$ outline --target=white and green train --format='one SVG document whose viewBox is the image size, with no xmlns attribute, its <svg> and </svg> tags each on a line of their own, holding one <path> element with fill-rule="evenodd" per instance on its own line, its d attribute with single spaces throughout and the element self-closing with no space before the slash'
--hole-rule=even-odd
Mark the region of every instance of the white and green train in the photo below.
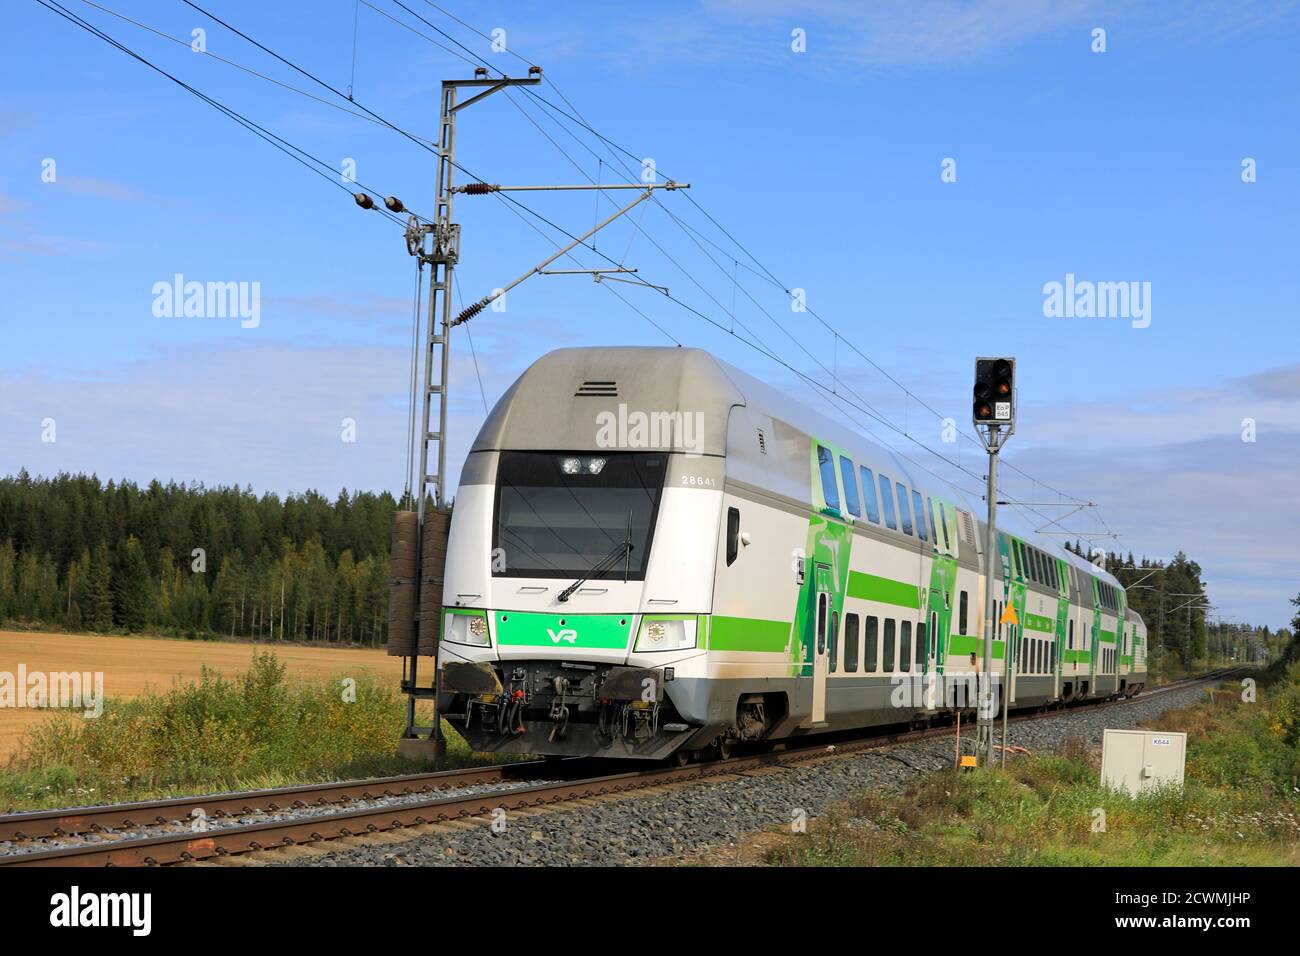
<svg viewBox="0 0 1300 956">
<path fill-rule="evenodd" d="M 996 692 L 1012 709 L 1138 693 L 1146 681 L 1146 630 L 1115 578 L 1041 535 L 1000 530 L 997 555 L 989 562 L 974 501 L 892 453 L 700 350 L 677 348 L 585 348 L 554 351 L 535 362 L 497 403 L 468 454 L 453 511 L 443 592 L 444 620 L 438 655 L 440 709 L 475 750 L 649 758 L 729 750 L 736 741 L 772 741 L 861 727 L 912 724 L 973 707 L 970 685 L 982 658 L 983 576 L 990 564 L 996 577 L 993 619 L 1000 622 L 992 650 Z"/>
</svg>

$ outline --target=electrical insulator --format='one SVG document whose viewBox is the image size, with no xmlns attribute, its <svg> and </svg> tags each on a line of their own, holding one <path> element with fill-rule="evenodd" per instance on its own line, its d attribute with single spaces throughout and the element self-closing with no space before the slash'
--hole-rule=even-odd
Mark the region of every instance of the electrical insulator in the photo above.
<svg viewBox="0 0 1300 956">
<path fill-rule="evenodd" d="M 374 200 L 367 194 L 363 192 L 354 195 L 354 198 L 358 206 L 364 209 L 374 209 Z"/>
<path fill-rule="evenodd" d="M 389 196 L 384 201 L 385 205 L 390 212 L 397 213 L 404 212 L 405 208 L 401 200 L 394 196 Z"/>
<path fill-rule="evenodd" d="M 451 325 L 459 325 L 472 318 L 483 310 L 486 304 L 484 301 L 479 301 L 464 309 L 457 317 Z"/>
</svg>

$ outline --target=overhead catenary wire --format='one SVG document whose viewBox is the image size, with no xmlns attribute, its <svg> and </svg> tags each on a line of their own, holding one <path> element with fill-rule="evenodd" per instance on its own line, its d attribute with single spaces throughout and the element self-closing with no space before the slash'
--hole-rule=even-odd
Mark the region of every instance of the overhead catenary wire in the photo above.
<svg viewBox="0 0 1300 956">
<path fill-rule="evenodd" d="M 547 109 L 558 112 L 563 116 L 576 123 L 596 137 L 610 150 L 617 149 L 627 156 L 636 159 L 634 155 L 597 131 L 585 120 L 569 100 L 552 80 L 546 77 L 546 80 L 555 91 L 560 98 L 573 110 L 573 115 L 557 107 L 544 97 L 532 90 L 524 90 L 532 96 Z M 184 0 L 187 4 L 243 38 L 282 62 L 316 82 L 323 87 L 338 96 L 349 99 L 350 103 L 355 101 L 318 77 L 314 74 L 300 67 L 276 53 L 268 47 L 260 43 L 241 31 L 215 16 L 210 13 L 197 4 L 190 2 L 190 0 Z M 766 269 L 758 259 L 746 248 L 710 214 L 704 209 L 702 205 L 687 195 L 691 202 L 699 211 L 707 219 L 724 235 L 732 242 L 753 262 L 763 271 L 761 273 L 755 270 L 748 265 L 745 265 L 746 271 L 750 272 L 756 275 L 762 275 L 766 280 L 784 288 L 770 271 Z M 963 472 L 975 478 L 974 474 L 963 468 L 959 464 L 936 452 L 918 441 L 908 434 L 906 428 L 900 431 L 892 423 L 888 421 L 874 409 L 864 408 L 861 410 L 903 436 L 913 441 L 921 447 L 932 454 Z M 639 232 L 646 236 L 669 261 L 674 263 L 683 273 L 689 276 L 693 284 L 722 310 L 727 311 L 721 304 L 689 271 L 684 269 L 667 251 L 641 228 L 639 223 L 634 222 Z M 415 142 L 423 148 L 432 152 L 437 152 L 425 141 L 385 119 L 378 114 L 358 102 L 356 105 L 362 109 L 369 117 L 383 125 L 387 126 L 402 135 Z M 927 403 L 922 400 L 882 369 L 868 356 L 859 349 L 850 341 L 846 340 L 846 344 L 871 365 L 876 368 L 898 387 L 903 390 L 905 394 L 917 399 L 918 403 L 929 410 L 938 417 L 942 417 L 939 412 Z M 517 210 L 521 210 L 539 219 L 551 227 L 572 238 L 571 234 L 554 223 L 544 216 L 529 208 L 522 203 L 510 196 L 497 196 L 503 201 L 513 203 Z M 716 249 L 722 251 L 720 246 L 710 240 L 679 217 L 663 206 L 663 204 L 656 201 L 656 205 L 658 205 L 665 210 L 666 214 L 685 231 L 695 234 L 697 247 L 699 244 L 699 239 L 703 239 Z M 476 55 L 462 44 L 450 37 L 450 35 L 435 26 L 428 21 L 421 17 L 404 4 L 394 0 L 398 6 L 428 25 L 442 35 L 449 39 L 462 49 L 469 53 L 482 64 L 490 66 L 483 58 Z M 815 386 L 820 386 L 820 384 L 786 363 L 776 358 L 775 354 L 769 349 L 763 348 L 754 341 L 749 340 L 742 336 L 737 335 L 736 337 L 746 344 L 759 349 L 762 353 L 786 366 L 789 370 L 798 374 L 807 381 Z M 707 316 L 673 296 L 667 296 L 676 304 L 686 309 L 701 318 L 709 319 Z M 735 270 L 736 266 L 740 264 L 737 258 L 733 262 L 732 280 L 735 285 L 733 288 L 733 296 L 735 287 L 743 288 L 747 298 L 755 301 L 744 286 L 736 282 L 736 275 Z M 808 312 L 814 316 L 819 322 L 839 338 L 841 337 L 838 332 L 831 327 L 820 315 L 810 308 Z M 634 309 L 640 314 L 649 321 L 653 326 L 674 341 L 676 340 L 660 326 L 652 321 L 640 309 Z M 457 162 L 456 167 L 472 178 L 482 183 L 483 180 Z M 759 307 L 785 334 L 789 335 L 788 330 L 774 319 L 760 305 Z M 389 18 L 411 30 L 419 35 L 424 36 L 400 20 L 390 17 Z M 627 301 L 624 297 L 620 295 L 609 285 L 602 283 L 608 289 L 622 300 Z M 262 78 L 286 87 L 292 90 L 293 88 L 268 77 L 262 76 Z M 294 89 L 294 92 L 298 92 L 322 102 L 326 102 L 317 97 L 313 97 L 304 91 Z M 827 370 L 837 382 L 839 378 L 834 370 Z M 447 13 L 435 4 L 429 3 L 428 5 L 441 12 Z M 515 56 L 526 64 L 528 61 L 512 51 L 509 51 Z M 611 262 L 614 261 L 602 253 L 598 253 L 604 259 Z M 552 142 L 552 144 L 559 148 L 552 137 L 548 135 L 546 138 Z M 814 361 L 825 370 L 825 366 L 813 356 Z M 182 83 L 188 89 L 202 97 L 203 95 Z M 705 252 L 706 256 L 712 260 L 716 266 L 720 264 Z M 378 10 L 373 4 L 366 2 L 367 7 Z M 798 345 L 808 354 L 806 349 L 796 340 L 792 339 Z M 751 335 L 753 335 L 752 331 L 742 325 L 742 328 Z M 325 166 L 321 161 L 316 160 L 317 163 L 332 170 L 332 167 Z M 430 42 L 437 43 L 427 36 L 423 38 Z M 452 18 L 463 24 L 464 22 L 453 16 Z M 480 31 L 476 31 L 481 36 L 488 36 Z M 1055 489 L 1051 489 L 1061 495 L 1065 494 Z M 590 148 L 583 144 L 584 148 L 591 152 Z M 729 330 L 722 329 L 730 334 L 735 334 Z M 438 44 L 442 49 L 447 49 L 444 45 Z M 648 281 L 639 284 L 651 285 Z M 718 325 L 710 319 L 711 324 Z M 831 392 L 837 391 L 833 386 Z M 1074 500 L 1082 500 L 1080 499 L 1073 499 L 1073 496 L 1064 496 L 1070 497 Z M 353 112 L 356 116 L 355 111 L 347 110 L 347 112 Z M 1048 516 L 1042 516 L 1046 521 Z M 574 137 L 576 141 L 582 142 L 575 137 Z M 383 11 L 378 11 L 387 16 Z M 626 164 L 622 164 L 626 170 Z M 969 436 L 963 436 L 969 440 Z M 570 137 L 574 134 L 569 133 Z M 466 59 L 464 56 L 460 59 Z M 1014 470 L 1021 471 L 1018 468 Z M 231 65 L 239 66 L 232 63 Z M 173 78 L 168 74 L 169 78 Z M 534 122 L 534 126 L 538 125 Z"/>
<path fill-rule="evenodd" d="M 910 389 L 835 328 L 814 309 L 805 304 L 804 309 L 835 337 L 837 345 L 841 339 L 845 345 L 903 393 L 906 402 L 916 401 L 918 405 L 931 413 L 940 423 L 945 423 L 950 419 Z M 548 109 L 557 113 L 580 126 L 594 136 L 611 151 L 616 150 L 633 161 L 639 161 L 637 156 L 594 128 L 563 93 L 551 77 L 545 75 L 544 80 L 573 112 L 567 112 L 548 100 L 535 90 L 525 88 L 524 92 Z M 747 266 L 747 270 L 780 288 L 788 295 L 793 295 L 791 288 L 781 281 L 738 239 L 728 230 L 696 199 L 688 193 L 687 200 L 743 254 L 757 267 L 756 271 Z M 1085 500 L 1069 494 L 1038 479 L 1012 463 L 1007 461 L 1007 467 L 1032 482 L 1045 488 L 1063 498 L 1086 505 Z M 424 0 L 427 6 L 442 13 L 484 39 L 491 39 L 487 34 L 430 0 Z M 703 238 L 702 234 L 686 223 L 656 199 L 655 203 L 681 228 Z M 471 51 L 439 28 L 432 27 L 474 56 L 477 61 L 490 69 L 494 69 L 487 60 Z M 433 26 L 429 21 L 410 10 L 404 3 L 394 0 L 398 5 L 428 25 Z M 531 64 L 529 59 L 506 47 L 506 51 L 523 63 Z M 1058 520 L 1034 511 L 1049 524 L 1044 527 L 1059 524 Z M 900 434 L 914 441 L 906 424 Z M 974 439 L 962 432 L 959 436 L 966 441 L 975 443 Z M 1027 506 L 1004 491 L 1010 500 L 1022 506 Z M 544 134 L 553 145 L 558 145 L 548 134 Z M 932 453 L 938 454 L 921 443 L 915 442 Z M 721 251 L 721 247 L 711 241 L 708 243 Z M 959 467 L 944 456 L 939 457 Z M 966 469 L 960 468 L 964 473 L 974 475 Z M 1104 518 L 1098 515 L 1099 520 L 1105 526 Z M 836 381 L 840 381 L 833 371 Z"/>
<path fill-rule="evenodd" d="M 313 74 L 272 50 L 268 47 L 200 7 L 191 0 L 182 0 L 188 5 L 208 16 L 216 22 L 230 30 L 275 58 L 289 66 L 293 69 L 316 82 L 326 89 L 338 96 L 344 96 L 339 90 Z M 874 419 L 902 436 L 913 442 L 926 451 L 943 461 L 972 477 L 978 477 L 972 472 L 960 466 L 960 464 L 928 447 L 896 426 L 875 409 L 868 407 L 864 407 L 866 400 L 862 400 L 864 405 L 854 405 Z M 690 271 L 685 269 L 675 258 L 668 253 L 666 249 L 651 236 L 642 229 L 642 233 L 655 247 L 663 255 L 688 277 L 694 285 L 722 311 L 726 311 L 722 304 Z M 513 204 L 519 210 L 538 219 L 550 227 L 573 240 L 578 239 L 574 235 L 545 216 L 532 209 L 511 195 L 498 192 L 492 193 L 501 201 Z M 742 336 L 735 336 L 741 341 L 759 350 L 791 371 L 815 386 L 822 387 L 820 383 L 776 356 L 774 352 L 759 345 L 757 338 L 747 339 Z M 362 104 L 356 103 L 359 107 L 378 119 L 385 125 L 429 151 L 438 155 L 438 151 L 403 129 Z M 482 57 L 473 54 L 468 48 L 456 41 L 443 31 L 430 23 L 424 18 L 417 14 L 399 0 L 393 0 L 397 5 L 434 29 L 442 35 L 446 36 L 467 52 L 474 56 L 480 62 L 486 64 Z M 669 300 L 697 316 L 726 331 L 730 334 L 734 334 L 698 310 L 674 296 L 668 295 Z M 807 354 L 811 354 L 785 327 L 778 323 L 763 309 L 768 318 L 788 337 Z M 585 120 L 577 119 L 579 123 L 612 148 L 618 145 L 596 132 Z M 483 178 L 478 176 L 459 162 L 452 162 L 453 166 L 478 182 L 487 182 Z M 593 250 L 599 256 L 612 264 L 616 264 L 613 259 L 597 250 Z M 815 363 L 829 373 L 829 369 L 813 356 Z M 638 283 L 653 287 L 651 283 L 638 277 Z M 742 328 L 753 337 L 754 333 L 741 323 Z M 659 331 L 667 333 L 658 324 L 651 322 Z M 558 93 L 565 102 L 570 103 L 556 87 Z M 630 157 L 632 154 L 620 147 L 616 147 Z M 746 289 L 746 297 L 757 303 Z M 608 289 L 618 295 L 611 286 L 601 283 Z M 641 315 L 648 320 L 648 316 L 640 310 L 635 310 Z M 1045 520 L 1052 521 L 1049 517 L 1039 514 Z M 664 208 L 661 203 L 656 203 L 660 208 Z M 1004 492 L 1009 499 L 1013 497 Z M 672 215 L 673 220 L 677 221 L 676 217 Z M 723 230 L 721 230 L 729 236 L 730 234 Z M 751 253 L 745 253 L 753 258 Z M 627 166 L 620 161 L 620 165 Z M 713 217 L 708 216 L 712 222 Z M 585 177 L 590 181 L 590 176 Z M 716 262 L 709 256 L 710 260 Z"/>
<path fill-rule="evenodd" d="M 36 0 L 37 3 L 163 76 L 256 135 L 316 175 L 351 195 L 356 195 L 339 177 L 334 167 L 309 152 L 278 135 L 159 66 L 146 57 L 127 46 L 84 18 L 68 9 L 56 0 Z M 381 208 L 380 213 L 397 225 L 405 227 L 402 220 Z M 364 189 L 370 188 L 356 182 Z"/>
<path fill-rule="evenodd" d="M 611 151 L 616 151 L 635 162 L 641 161 L 636 155 L 594 128 L 563 93 L 552 77 L 544 76 L 544 80 L 573 112 L 565 111 L 534 90 L 527 89 L 523 91 L 549 109 L 577 124 L 593 135 Z M 854 343 L 836 330 L 813 308 L 805 305 L 805 310 L 856 354 L 900 390 L 910 400 L 914 400 L 943 423 L 949 418 L 913 392 Z M 687 200 L 740 251 L 757 267 L 756 275 L 760 275 L 790 296 L 792 288 L 781 281 L 742 243 L 728 230 L 693 196 L 688 193 Z M 431 0 L 423 0 L 426 4 L 482 38 L 490 40 L 490 36 Z M 1040 481 L 1010 462 L 1005 462 L 1008 468 L 1061 496 L 1080 503 L 1084 500 Z M 439 29 L 442 34 L 470 53 L 481 65 L 494 69 L 488 61 L 457 42 L 450 35 Z M 691 228 L 655 199 L 655 203 L 683 229 Z M 505 50 L 521 62 L 530 65 L 530 60 L 507 46 Z M 393 1 L 433 28 L 438 29 L 398 0 Z M 962 439 L 976 443 L 968 434 L 959 433 Z"/>
</svg>

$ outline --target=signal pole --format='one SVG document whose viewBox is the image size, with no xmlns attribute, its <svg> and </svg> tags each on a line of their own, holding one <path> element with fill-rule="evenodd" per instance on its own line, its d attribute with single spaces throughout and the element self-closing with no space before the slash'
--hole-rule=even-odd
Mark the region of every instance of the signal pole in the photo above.
<svg viewBox="0 0 1300 956">
<path fill-rule="evenodd" d="M 976 358 L 973 419 L 978 435 L 989 456 L 986 493 L 987 521 L 985 548 L 985 577 L 982 679 L 979 683 L 976 747 L 976 761 L 981 767 L 990 763 L 993 745 L 995 699 L 992 648 L 998 624 L 994 611 L 994 559 L 997 552 L 996 524 L 998 455 L 1001 448 L 1014 432 L 1014 358 Z M 1010 640 L 1004 651 L 1003 706 L 1005 712 L 1009 696 Z"/>
</svg>

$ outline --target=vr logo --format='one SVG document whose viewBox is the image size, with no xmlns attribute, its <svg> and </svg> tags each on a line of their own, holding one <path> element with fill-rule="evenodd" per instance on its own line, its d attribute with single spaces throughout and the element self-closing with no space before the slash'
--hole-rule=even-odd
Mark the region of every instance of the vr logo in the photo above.
<svg viewBox="0 0 1300 956">
<path fill-rule="evenodd" d="M 553 643 L 557 644 L 562 641 L 566 641 L 571 645 L 575 645 L 578 635 L 575 629 L 569 628 L 565 628 L 557 632 L 549 628 L 547 630 L 549 636 Z"/>
</svg>

